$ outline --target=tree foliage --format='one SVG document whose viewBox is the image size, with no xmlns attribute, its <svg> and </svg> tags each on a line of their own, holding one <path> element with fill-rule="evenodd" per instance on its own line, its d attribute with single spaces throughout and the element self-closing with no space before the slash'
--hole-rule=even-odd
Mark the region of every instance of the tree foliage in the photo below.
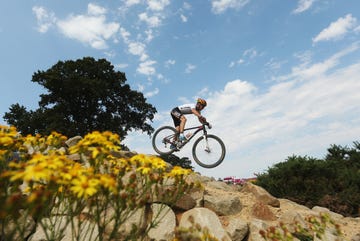
<svg viewBox="0 0 360 241">
<path fill-rule="evenodd" d="M 68 136 L 83 135 L 95 130 L 102 131 L 108 130 L 119 134 L 121 138 L 125 137 L 129 130 L 141 130 L 150 134 L 153 132 L 153 128 L 147 122 L 152 120 L 156 111 L 155 107 L 148 103 L 142 93 L 132 90 L 126 82 L 126 78 L 125 73 L 113 70 L 115 69 L 109 62 L 104 59 L 96 60 L 90 57 L 86 57 L 75 61 L 70 60 L 64 62 L 60 61 L 49 69 L 45 71 L 38 71 L 32 75 L 32 82 L 38 83 L 47 90 L 47 93 L 40 95 L 39 108 L 34 111 L 27 111 L 25 107 L 18 104 L 11 105 L 9 112 L 5 113 L 4 118 L 10 125 L 16 126 L 19 131 L 24 134 L 32 134 L 39 133 L 44 135 L 56 131 Z"/>
<path fill-rule="evenodd" d="M 171 155 L 160 155 L 159 157 L 165 161 L 173 166 L 179 166 L 186 169 L 190 169 L 193 170 L 194 168 L 191 164 L 191 160 L 187 157 L 183 157 L 181 158 L 173 154 L 169 154 Z"/>
<path fill-rule="evenodd" d="M 349 216 L 356 216 L 360 215 L 359 211 L 360 205 L 360 142 L 354 142 L 354 146 L 351 148 L 334 145 L 327 149 L 328 153 L 323 160 L 308 157 L 294 156 L 289 157 L 285 162 L 278 163 L 269 168 L 267 172 L 257 175 L 257 184 L 263 187 L 273 195 L 277 197 L 289 199 L 310 207 L 317 205 L 329 208 L 331 210 Z"/>
</svg>

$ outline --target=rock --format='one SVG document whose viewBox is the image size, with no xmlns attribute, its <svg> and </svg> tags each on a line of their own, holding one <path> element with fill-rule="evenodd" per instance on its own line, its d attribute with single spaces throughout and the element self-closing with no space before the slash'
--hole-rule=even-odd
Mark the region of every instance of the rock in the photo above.
<svg viewBox="0 0 360 241">
<path fill-rule="evenodd" d="M 55 216 L 50 219 L 45 217 L 42 221 L 43 223 L 58 222 L 57 226 L 57 230 L 54 231 L 58 234 L 59 230 L 64 229 L 63 231 L 63 235 L 61 239 L 55 238 L 54 240 L 68 241 L 72 241 L 74 237 L 73 236 L 73 232 L 74 234 L 78 234 L 79 230 L 78 229 L 78 224 L 79 220 L 76 218 L 74 218 L 74 224 L 75 230 L 72 229 L 70 224 L 66 222 L 66 218 L 62 218 L 58 216 Z M 87 240 L 91 241 L 96 239 L 95 238 L 99 235 L 98 230 L 96 225 L 87 220 L 82 220 L 82 226 L 81 228 L 79 240 Z M 35 233 L 31 236 L 30 240 L 33 241 L 39 241 L 48 240 L 43 230 L 44 229 L 39 226 L 38 226 Z"/>
<path fill-rule="evenodd" d="M 179 225 L 180 228 L 187 228 L 191 227 L 195 225 L 198 225 L 203 229 L 207 228 L 210 234 L 217 238 L 219 240 L 227 241 L 231 241 L 230 237 L 224 229 L 221 224 L 219 219 L 216 214 L 212 211 L 206 208 L 195 208 L 183 213 Z"/>
<path fill-rule="evenodd" d="M 360 233 L 358 233 L 352 237 L 351 240 L 352 241 L 360 241 Z"/>
<path fill-rule="evenodd" d="M 161 204 L 154 204 L 151 206 L 152 210 L 152 221 L 156 223 L 157 222 L 158 222 L 156 226 L 156 227 L 150 230 L 148 234 L 148 235 L 151 240 L 158 241 L 164 241 L 171 240 L 174 236 L 174 232 L 176 225 L 176 217 L 174 212 L 168 206 Z M 160 218 L 160 222 L 157 221 L 159 221 Z"/>
<path fill-rule="evenodd" d="M 266 190 L 259 186 L 253 184 L 249 182 L 247 182 L 241 191 L 244 192 L 250 192 L 255 195 L 255 196 L 257 199 L 265 204 L 275 207 L 280 207 L 280 201 L 267 192 Z"/>
<path fill-rule="evenodd" d="M 329 214 L 331 218 L 336 220 L 344 218 L 344 216 L 340 214 L 338 214 L 334 212 L 332 212 L 328 209 L 323 207 L 315 206 L 311 209 L 314 211 L 320 213 L 325 213 Z"/>
<path fill-rule="evenodd" d="M 252 215 L 256 218 L 267 221 L 273 221 L 277 219 L 273 212 L 270 210 L 268 206 L 263 203 L 259 201 L 257 202 L 256 202 L 252 208 Z"/>
<path fill-rule="evenodd" d="M 226 193 L 226 192 L 219 195 L 215 192 L 208 191 L 204 196 L 204 207 L 209 209 L 213 211 L 217 214 L 221 216 L 228 215 L 232 215 L 236 214 L 240 212 L 242 208 L 242 205 L 238 196 L 234 194 L 230 193 Z"/>
<path fill-rule="evenodd" d="M 224 217 L 224 218 L 222 222 L 225 230 L 230 236 L 232 240 L 244 240 L 249 231 L 248 223 L 240 218 L 233 216 Z"/>
<path fill-rule="evenodd" d="M 230 191 L 228 192 L 234 191 L 234 188 L 233 187 L 229 185 L 224 182 L 216 181 L 208 181 L 210 182 L 206 182 L 205 185 L 206 187 L 213 188 L 225 191 Z"/>
<path fill-rule="evenodd" d="M 125 151 L 119 150 L 121 151 L 112 151 L 111 153 L 114 157 L 121 158 L 130 158 L 138 154 L 139 153 L 129 151 Z"/>
<path fill-rule="evenodd" d="M 185 194 L 176 202 L 174 207 L 177 209 L 185 210 L 186 211 L 191 209 L 195 207 L 197 203 L 196 202 L 194 198 L 190 195 L 189 194 Z"/>
<path fill-rule="evenodd" d="M 69 147 L 76 145 L 79 141 L 83 139 L 81 136 L 76 136 L 71 138 L 70 138 L 64 143 Z"/>
<path fill-rule="evenodd" d="M 264 241 L 263 237 L 260 235 L 260 231 L 263 230 L 267 230 L 265 229 L 269 226 L 263 221 L 258 219 L 252 219 L 249 224 L 249 234 L 247 240 L 248 241 Z"/>
</svg>

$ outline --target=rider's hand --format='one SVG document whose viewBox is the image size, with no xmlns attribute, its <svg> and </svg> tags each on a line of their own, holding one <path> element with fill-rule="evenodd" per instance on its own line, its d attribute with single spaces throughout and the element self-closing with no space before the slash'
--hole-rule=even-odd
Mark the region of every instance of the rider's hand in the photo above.
<svg viewBox="0 0 360 241">
<path fill-rule="evenodd" d="M 201 123 L 206 123 L 206 118 L 202 116 L 198 116 L 200 117 L 198 118 Z"/>
</svg>

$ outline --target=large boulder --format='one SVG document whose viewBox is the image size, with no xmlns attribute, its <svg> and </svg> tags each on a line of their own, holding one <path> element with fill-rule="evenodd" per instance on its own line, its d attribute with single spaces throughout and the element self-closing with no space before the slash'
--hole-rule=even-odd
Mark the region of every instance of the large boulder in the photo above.
<svg viewBox="0 0 360 241">
<path fill-rule="evenodd" d="M 199 225 L 203 230 L 207 229 L 211 235 L 215 237 L 219 240 L 227 241 L 231 241 L 232 240 L 228 234 L 224 229 L 217 215 L 212 211 L 206 208 L 195 208 L 185 212 L 180 219 L 179 228 L 189 228 L 195 225 Z"/>
<path fill-rule="evenodd" d="M 242 205 L 238 196 L 238 195 L 231 193 L 224 192 L 219 195 L 219 192 L 215 192 L 210 190 L 208 190 L 206 194 L 204 196 L 204 207 L 209 209 L 213 211 L 217 214 L 221 216 L 229 215 L 233 215 L 238 213 L 242 210 Z"/>
<path fill-rule="evenodd" d="M 165 205 L 161 204 L 152 204 L 151 209 L 152 207 L 152 222 L 156 223 L 156 227 L 150 230 L 148 234 L 148 235 L 151 240 L 158 241 L 164 241 L 171 240 L 174 236 L 174 232 L 176 225 L 176 218 L 175 214 L 171 209 L 171 208 Z"/>
<path fill-rule="evenodd" d="M 244 192 L 249 192 L 253 194 L 257 199 L 265 204 L 275 207 L 280 207 L 280 201 L 276 198 L 270 194 L 264 189 L 261 187 L 248 182 L 249 183 L 246 183 L 241 191 Z"/>
</svg>

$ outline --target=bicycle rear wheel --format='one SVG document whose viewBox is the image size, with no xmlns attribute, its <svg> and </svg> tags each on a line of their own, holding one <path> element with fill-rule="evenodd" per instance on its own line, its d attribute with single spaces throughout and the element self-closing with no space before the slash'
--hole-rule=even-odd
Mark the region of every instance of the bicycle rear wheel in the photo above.
<svg viewBox="0 0 360 241">
<path fill-rule="evenodd" d="M 215 135 L 211 135 L 209 134 L 205 139 L 204 136 L 201 137 L 196 140 L 193 146 L 192 152 L 194 160 L 197 164 L 205 168 L 213 168 L 221 164 L 224 159 L 226 150 L 225 151 L 225 146 L 221 139 Z"/>
<path fill-rule="evenodd" d="M 171 144 L 174 142 L 174 138 L 176 135 L 176 129 L 170 126 L 163 126 L 156 130 L 152 138 L 152 145 L 155 151 L 159 154 L 163 154 L 167 155 L 172 153 L 176 150 L 174 149 L 170 149 Z"/>
</svg>

